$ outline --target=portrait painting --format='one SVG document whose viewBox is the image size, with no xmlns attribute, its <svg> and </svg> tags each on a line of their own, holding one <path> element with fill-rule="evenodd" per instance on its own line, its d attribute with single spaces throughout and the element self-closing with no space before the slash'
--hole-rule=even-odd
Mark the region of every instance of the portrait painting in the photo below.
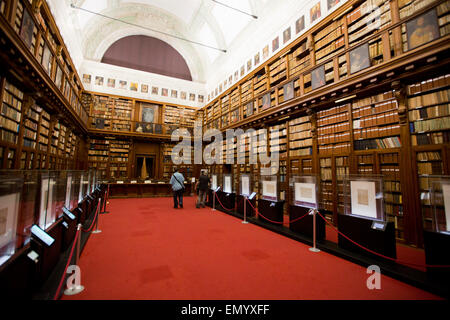
<svg viewBox="0 0 450 320">
<path fill-rule="evenodd" d="M 328 10 L 329 10 L 339 3 L 341 1 L 339 0 L 327 0 L 327 6 Z"/>
<path fill-rule="evenodd" d="M 191 93 L 190 94 L 189 100 L 191 101 L 195 101 L 195 94 Z"/>
<path fill-rule="evenodd" d="M 99 86 L 103 86 L 104 78 L 99 76 L 96 76 L 95 83 L 95 84 Z"/>
<path fill-rule="evenodd" d="M 166 88 L 162 88 L 161 95 L 167 97 L 168 95 L 168 89 Z"/>
<path fill-rule="evenodd" d="M 233 80 L 233 75 L 230 75 L 228 79 L 229 85 L 231 85 Z"/>
<path fill-rule="evenodd" d="M 107 84 L 108 87 L 115 88 L 115 79 L 113 79 L 109 78 Z"/>
<path fill-rule="evenodd" d="M 321 17 L 321 9 L 320 2 L 317 3 L 317 4 L 313 6 L 310 10 L 310 20 L 312 24 L 316 20 Z"/>
<path fill-rule="evenodd" d="M 429 11 L 406 23 L 407 36 L 408 50 L 410 50 L 432 41 L 436 39 L 440 36 L 437 16 L 435 8 Z"/>
<path fill-rule="evenodd" d="M 294 82 L 292 81 L 284 85 L 283 90 L 284 101 L 290 100 L 290 99 L 294 98 Z"/>
<path fill-rule="evenodd" d="M 370 44 L 366 43 L 350 51 L 349 55 L 350 59 L 350 73 L 352 74 L 369 67 L 371 66 L 369 55 L 369 45 Z"/>
<path fill-rule="evenodd" d="M 262 56 L 263 60 L 267 59 L 269 55 L 269 45 L 266 45 L 263 49 L 263 54 Z"/>
<path fill-rule="evenodd" d="M 154 120 L 157 120 L 157 116 L 158 106 L 149 104 L 143 104 L 141 108 L 141 117 L 140 121 L 148 123 L 152 123 L 157 122 Z"/>
<path fill-rule="evenodd" d="M 91 82 L 91 75 L 85 74 L 83 74 L 83 83 L 90 84 Z M 58 68 L 58 71 L 62 69 Z M 62 76 L 62 73 L 61 74 Z"/>
<path fill-rule="evenodd" d="M 254 64 L 255 66 L 259 64 L 260 62 L 260 53 L 258 52 L 254 57 Z"/>
<path fill-rule="evenodd" d="M 202 95 L 198 95 L 198 101 L 201 103 L 205 102 L 204 101 L 204 96 Z"/>
<path fill-rule="evenodd" d="M 324 65 L 322 65 L 317 68 L 314 69 L 311 73 L 311 80 L 312 90 L 313 90 L 322 86 L 325 85 L 325 69 Z"/>
<path fill-rule="evenodd" d="M 283 33 L 283 44 L 286 44 L 291 38 L 291 29 L 290 27 L 286 29 Z"/>
<path fill-rule="evenodd" d="M 249 72 L 252 68 L 252 60 L 251 59 L 247 61 L 247 72 Z"/>
<path fill-rule="evenodd" d="M 261 97 L 262 101 L 261 107 L 263 111 L 264 110 L 270 107 L 271 103 L 271 98 L 270 93 L 267 93 Z"/>
<path fill-rule="evenodd" d="M 183 91 L 180 92 L 180 97 L 182 100 L 186 100 L 187 98 L 187 93 Z"/>
<path fill-rule="evenodd" d="M 154 95 L 158 95 L 158 89 L 159 91 L 158 87 L 152 87 L 152 94 Z"/>
<path fill-rule="evenodd" d="M 136 91 L 137 93 L 138 89 L 138 83 L 135 83 L 131 82 L 130 85 L 130 90 L 132 91 Z"/>
<path fill-rule="evenodd" d="M 234 80 L 237 81 L 239 74 L 239 72 L 237 71 L 235 71 L 234 76 Z"/>
<path fill-rule="evenodd" d="M 48 46 L 46 45 L 45 44 L 43 54 L 42 63 L 44 67 L 48 74 L 50 74 L 51 70 L 51 59 L 52 55 L 50 50 Z"/>
<path fill-rule="evenodd" d="M 272 44 L 272 52 L 275 52 L 279 47 L 279 37 L 275 37 L 277 38 L 273 39 Z"/>
<path fill-rule="evenodd" d="M 171 90 L 171 97 L 173 98 L 177 98 L 178 96 L 177 90 Z"/>
<path fill-rule="evenodd" d="M 302 31 L 305 27 L 305 20 L 304 16 L 302 16 L 298 19 L 297 19 L 295 24 L 296 28 L 296 32 L 297 34 Z"/>
<path fill-rule="evenodd" d="M 248 117 L 252 115 L 253 115 L 254 110 L 253 103 L 254 102 L 249 102 L 248 104 L 247 102 L 246 109 L 246 117 Z"/>
<path fill-rule="evenodd" d="M 21 37 L 27 45 L 29 48 L 32 45 L 33 33 L 35 25 L 33 20 L 27 9 L 26 8 L 23 12 L 23 17 L 22 24 L 20 32 Z"/>
<path fill-rule="evenodd" d="M 127 81 L 121 80 L 119 82 L 119 88 L 122 89 L 126 89 L 127 87 Z"/>
<path fill-rule="evenodd" d="M 244 76 L 245 72 L 245 66 L 243 65 L 242 67 L 241 65 L 240 74 L 241 77 Z"/>
<path fill-rule="evenodd" d="M 144 93 L 148 93 L 149 86 L 145 84 L 141 84 L 141 92 Z"/>
</svg>

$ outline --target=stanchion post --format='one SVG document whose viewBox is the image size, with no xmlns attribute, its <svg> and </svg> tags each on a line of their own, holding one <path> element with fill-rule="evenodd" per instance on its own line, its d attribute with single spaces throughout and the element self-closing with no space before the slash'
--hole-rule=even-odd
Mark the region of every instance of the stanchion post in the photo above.
<svg viewBox="0 0 450 320">
<path fill-rule="evenodd" d="M 82 284 L 74 283 L 76 284 L 66 289 L 64 292 L 65 295 L 75 295 L 83 291 L 84 290 L 84 286 L 80 285 Z M 76 260 L 75 265 L 78 266 L 80 254 L 80 249 L 81 249 L 80 245 L 81 239 L 81 233 L 82 225 L 80 224 L 78 224 L 77 231 L 78 236 L 77 239 L 77 245 Z"/>
<path fill-rule="evenodd" d="M 248 222 L 246 220 L 246 214 L 247 200 L 248 202 L 247 196 L 244 196 L 244 220 L 241 222 L 244 224 L 248 224 Z"/>
<path fill-rule="evenodd" d="M 317 211 L 316 209 L 312 209 L 313 219 L 313 247 L 308 249 L 312 252 L 320 252 L 320 249 L 317 249 L 316 246 L 316 217 Z"/>
<path fill-rule="evenodd" d="M 102 231 L 98 229 L 98 226 L 99 214 L 96 214 L 96 223 L 95 221 L 96 225 L 96 230 L 92 231 L 93 234 L 97 234 L 102 232 Z M 99 202 L 100 204 L 100 200 L 99 198 Z"/>
<path fill-rule="evenodd" d="M 217 192 L 213 191 L 213 206 L 212 211 L 216 211 L 215 206 L 216 193 Z"/>
<path fill-rule="evenodd" d="M 110 189 L 109 183 L 107 189 L 105 192 L 103 196 L 104 199 L 103 204 L 103 209 L 102 209 L 103 211 L 99 213 L 104 214 L 109 213 L 109 211 L 106 211 L 107 203 L 109 203 L 108 199 L 109 195 L 109 187 Z"/>
</svg>

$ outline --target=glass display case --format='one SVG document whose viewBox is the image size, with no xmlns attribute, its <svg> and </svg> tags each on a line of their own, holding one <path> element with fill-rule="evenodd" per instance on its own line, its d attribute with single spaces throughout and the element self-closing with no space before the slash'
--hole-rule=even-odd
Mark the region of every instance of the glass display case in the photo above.
<svg viewBox="0 0 450 320">
<path fill-rule="evenodd" d="M 71 205 L 71 209 L 77 208 L 79 201 L 81 181 L 81 175 L 82 171 L 72 171 L 72 180 L 71 197 L 71 201 L 70 199 Z"/>
<path fill-rule="evenodd" d="M 289 197 L 291 205 L 313 209 L 318 209 L 318 196 L 319 192 L 318 188 L 317 177 L 313 175 L 303 175 L 301 176 L 295 176 L 290 179 L 290 197 Z"/>
<path fill-rule="evenodd" d="M 57 181 L 57 172 L 50 171 L 46 172 L 40 172 L 40 181 L 39 185 L 40 189 L 39 198 L 39 216 L 37 224 L 40 227 L 44 230 L 53 224 L 56 220 L 56 205 L 57 187 L 56 189 Z"/>
<path fill-rule="evenodd" d="M 232 174 L 223 174 L 223 192 L 227 193 L 229 194 L 234 193 L 235 190 L 234 187 Z"/>
<path fill-rule="evenodd" d="M 344 177 L 343 183 L 344 197 L 344 214 L 355 216 L 371 220 L 382 221 L 387 221 L 384 213 L 383 192 L 383 175 L 349 175 Z"/>
<path fill-rule="evenodd" d="M 432 208 L 433 206 L 432 229 L 430 231 L 447 234 L 450 235 L 450 176 L 440 176 L 434 178 L 431 183 L 430 189 Z"/>
<path fill-rule="evenodd" d="M 250 196 L 252 192 L 252 182 L 251 175 L 249 174 L 241 174 L 240 177 L 240 195 L 245 196 Z"/>
<path fill-rule="evenodd" d="M 218 175 L 216 174 L 212 174 L 211 177 L 211 189 L 216 191 L 219 186 Z"/>
<path fill-rule="evenodd" d="M 278 179 L 276 175 L 263 175 L 265 176 L 261 176 L 260 182 L 262 187 L 261 190 L 261 198 L 265 200 L 272 201 L 277 201 L 280 199 L 279 194 L 279 186 Z"/>
<path fill-rule="evenodd" d="M 2 176 L 0 182 L 0 266 L 11 258 L 20 246 L 17 240 L 17 236 L 19 229 L 20 204 L 23 187 L 23 178 L 19 177 L 6 176 Z"/>
</svg>

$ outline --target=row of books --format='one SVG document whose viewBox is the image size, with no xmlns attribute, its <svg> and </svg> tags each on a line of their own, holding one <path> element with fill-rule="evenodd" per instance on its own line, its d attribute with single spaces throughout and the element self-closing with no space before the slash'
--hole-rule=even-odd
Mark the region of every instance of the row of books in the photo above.
<svg viewBox="0 0 450 320">
<path fill-rule="evenodd" d="M 401 146 L 401 142 L 399 137 L 389 137 L 385 138 L 376 139 L 360 140 L 355 140 L 354 143 L 354 149 L 357 150 L 368 150 L 377 149 L 396 148 L 400 148 Z"/>
<path fill-rule="evenodd" d="M 441 160 L 441 156 L 440 152 L 434 151 L 436 152 L 421 152 L 417 153 L 417 160 L 420 161 L 432 161 Z"/>
<path fill-rule="evenodd" d="M 354 119 L 373 115 L 394 110 L 399 108 L 398 107 L 397 102 L 394 100 L 389 100 L 384 102 L 372 105 L 366 105 L 362 107 L 354 107 L 353 112 L 352 110 L 352 115 Z"/>
<path fill-rule="evenodd" d="M 383 190 L 386 192 L 401 192 L 401 185 L 400 181 L 395 181 L 387 180 L 389 181 L 384 180 L 383 183 Z"/>
<path fill-rule="evenodd" d="M 399 0 L 399 6 L 400 10 L 399 11 L 401 20 L 402 19 L 408 17 L 416 12 L 421 9 L 427 6 L 436 1 L 437 0 L 416 0 L 412 1 L 408 0 Z"/>
<path fill-rule="evenodd" d="M 318 146 L 319 152 L 319 154 L 324 155 L 329 155 L 337 153 L 348 153 L 351 151 L 351 147 L 350 143 L 336 143 L 338 144 L 324 145 L 320 145 Z"/>
<path fill-rule="evenodd" d="M 342 133 L 333 134 L 329 135 L 320 135 L 318 138 L 318 144 L 320 145 L 331 144 L 335 143 L 348 142 L 350 139 L 350 133 L 348 132 L 344 132 Z"/>
<path fill-rule="evenodd" d="M 399 178 L 400 170 L 398 165 L 382 165 L 380 169 L 381 173 L 382 174 L 391 177 L 395 177 Z"/>
<path fill-rule="evenodd" d="M 410 97 L 408 100 L 408 104 L 410 109 L 418 108 L 426 106 L 430 106 L 438 104 L 442 104 L 450 102 L 450 89 L 445 89 L 447 90 L 443 90 L 426 94 L 418 96 Z"/>
<path fill-rule="evenodd" d="M 356 129 L 371 127 L 394 123 L 398 123 L 399 119 L 398 112 L 394 111 L 390 112 L 365 117 L 357 120 L 353 120 L 353 128 Z"/>
<path fill-rule="evenodd" d="M 351 43 L 356 41 L 377 29 L 384 27 L 386 24 L 390 23 L 391 19 L 391 17 L 390 10 L 380 15 L 378 19 L 377 15 L 377 11 L 376 9 L 372 15 L 372 20 L 367 20 L 363 27 L 357 31 L 350 34 L 349 35 L 349 41 L 350 45 Z"/>
<path fill-rule="evenodd" d="M 333 134 L 339 133 L 342 132 L 349 132 L 350 128 L 350 124 L 348 122 L 344 122 L 342 123 L 334 124 L 323 127 L 319 127 L 317 131 L 318 133 L 318 135 Z"/>
<path fill-rule="evenodd" d="M 329 44 L 325 47 L 315 52 L 317 63 L 318 63 L 322 62 L 318 60 L 322 59 L 332 53 L 336 50 L 345 46 L 345 41 L 344 37 L 340 37 Z"/>
<path fill-rule="evenodd" d="M 426 131 L 442 130 L 446 130 L 450 129 L 450 117 L 442 117 L 444 118 L 439 118 L 435 119 L 419 121 L 410 123 L 410 132 L 413 133 L 420 133 Z"/>
<path fill-rule="evenodd" d="M 2 141 L 8 142 L 12 144 L 17 144 L 18 138 L 17 134 L 14 133 L 10 131 L 4 130 L 4 129 L 0 127 L 0 136 Z"/>
<path fill-rule="evenodd" d="M 424 119 L 446 116 L 450 115 L 450 104 L 441 104 L 443 105 L 439 105 L 431 107 L 418 109 L 409 111 L 409 117 L 410 121 L 414 121 Z"/>
<path fill-rule="evenodd" d="M 21 112 L 11 107 L 5 103 L 3 103 L 1 111 L 1 115 L 5 116 L 8 118 L 17 122 L 20 122 L 21 118 Z"/>
<path fill-rule="evenodd" d="M 450 86 L 450 74 L 446 74 L 441 76 L 422 81 L 419 83 L 413 84 L 408 86 L 408 95 L 412 95 L 435 89 L 435 88 L 439 88 L 447 86 Z"/>
<path fill-rule="evenodd" d="M 395 215 L 395 217 L 393 218 L 397 218 L 397 216 L 403 216 L 403 206 L 400 204 L 402 203 L 396 204 L 385 203 L 385 210 L 386 214 L 391 215 Z M 398 220 L 396 219 L 394 219 L 395 225 L 395 228 L 398 229 Z M 397 236 L 400 238 L 402 238 L 402 236 Z"/>
<path fill-rule="evenodd" d="M 445 131 L 441 132 L 436 132 L 426 133 L 416 134 L 411 136 L 412 145 L 415 146 L 420 145 L 439 144 L 443 144 L 450 143 L 450 131 Z"/>
<path fill-rule="evenodd" d="M 418 162 L 417 165 L 418 169 L 418 173 L 424 175 L 437 175 L 442 174 L 442 163 L 440 162 Z"/>
</svg>

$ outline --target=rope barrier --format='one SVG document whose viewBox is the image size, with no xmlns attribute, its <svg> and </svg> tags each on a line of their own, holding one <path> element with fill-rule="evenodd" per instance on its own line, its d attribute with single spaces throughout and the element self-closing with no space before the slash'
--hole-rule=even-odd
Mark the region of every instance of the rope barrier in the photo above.
<svg viewBox="0 0 450 320">
<path fill-rule="evenodd" d="M 83 232 L 90 232 L 95 224 L 95 223 L 98 218 L 98 216 L 100 208 L 101 201 L 98 201 L 98 203 L 94 219 L 93 220 L 90 227 L 87 229 L 82 229 Z"/>
<path fill-rule="evenodd" d="M 284 222 L 274 221 L 271 220 L 267 218 L 258 211 L 258 209 L 253 206 L 251 202 L 247 199 L 250 205 L 257 214 L 265 219 L 270 222 L 277 224 L 284 224 Z M 307 216 L 311 213 L 312 209 L 310 209 L 307 213 L 302 216 L 297 218 L 293 220 L 288 221 L 289 224 L 296 222 L 302 219 Z"/>
<path fill-rule="evenodd" d="M 223 208 L 228 211 L 232 211 L 237 209 L 237 204 L 234 205 L 236 206 L 232 209 L 229 209 L 227 208 L 223 205 L 218 197 L 216 192 L 214 192 L 215 196 L 219 202 L 222 207 Z"/>
<path fill-rule="evenodd" d="M 317 211 L 317 214 L 329 225 L 339 234 L 343 236 L 345 238 L 352 243 L 365 250 L 373 254 L 386 259 L 397 263 L 402 264 L 420 267 L 424 267 L 445 268 L 450 268 L 450 265 L 437 265 L 419 264 L 402 261 L 400 261 L 391 257 L 386 256 L 376 252 L 361 245 L 351 239 L 347 236 L 341 232 L 334 226 L 321 215 L 319 211 Z"/>
<path fill-rule="evenodd" d="M 64 272 L 61 279 L 56 292 L 54 296 L 53 300 L 56 300 L 58 297 L 64 280 L 66 275 L 67 269 L 68 268 L 73 256 L 74 249 L 77 243 L 78 238 L 80 235 L 80 229 L 78 229 L 75 236 L 71 250 L 69 258 L 65 267 Z"/>
</svg>

